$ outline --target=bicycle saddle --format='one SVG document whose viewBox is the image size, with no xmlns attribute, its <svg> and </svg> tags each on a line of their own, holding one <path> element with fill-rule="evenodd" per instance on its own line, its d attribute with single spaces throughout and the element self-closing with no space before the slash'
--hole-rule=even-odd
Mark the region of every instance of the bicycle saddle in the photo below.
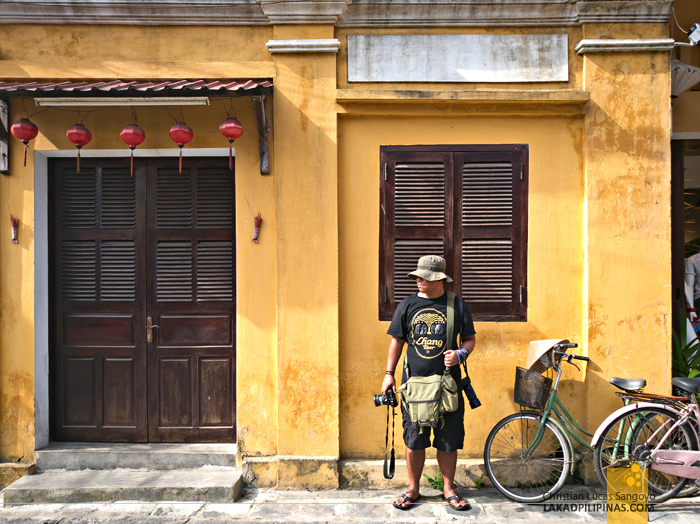
<svg viewBox="0 0 700 524">
<path fill-rule="evenodd" d="M 672 385 L 677 387 L 687 392 L 692 393 L 700 393 L 700 378 L 693 378 L 677 377 L 672 379 Z"/>
<path fill-rule="evenodd" d="M 646 379 L 626 379 L 614 377 L 609 380 L 611 384 L 624 391 L 636 391 L 642 389 L 646 386 Z"/>
</svg>

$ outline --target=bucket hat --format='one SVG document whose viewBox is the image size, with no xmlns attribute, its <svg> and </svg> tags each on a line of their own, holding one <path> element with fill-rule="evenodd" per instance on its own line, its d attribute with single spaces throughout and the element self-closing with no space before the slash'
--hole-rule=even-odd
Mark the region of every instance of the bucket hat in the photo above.
<svg viewBox="0 0 700 524">
<path fill-rule="evenodd" d="M 416 270 L 408 274 L 408 277 L 419 277 L 425 280 L 431 281 L 435 281 L 444 279 L 448 282 L 453 282 L 452 278 L 445 274 L 446 266 L 446 262 L 444 258 L 436 255 L 428 255 L 420 258 Z"/>
</svg>

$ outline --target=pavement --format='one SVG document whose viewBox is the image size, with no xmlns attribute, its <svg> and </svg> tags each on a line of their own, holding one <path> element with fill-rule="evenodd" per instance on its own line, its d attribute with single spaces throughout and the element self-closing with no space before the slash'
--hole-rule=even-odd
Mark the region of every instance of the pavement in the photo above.
<svg viewBox="0 0 700 524">
<path fill-rule="evenodd" d="M 472 504 L 472 510 L 459 512 L 448 507 L 440 498 L 440 492 L 423 486 L 421 504 L 409 511 L 400 511 L 390 504 L 399 493 L 395 491 L 355 490 L 309 491 L 282 491 L 245 488 L 241 499 L 236 504 L 190 503 L 136 503 L 127 501 L 101 504 L 32 504 L 17 506 L 0 506 L 0 524 L 122 524 L 133 523 L 144 524 L 319 523 L 350 523 L 405 524 L 453 523 L 459 521 L 474 521 L 480 524 L 503 523 L 516 524 L 532 522 L 607 522 L 607 513 L 600 503 L 605 494 L 601 488 L 567 485 L 550 504 L 526 505 L 510 502 L 493 488 L 460 489 L 462 496 Z M 700 522 L 700 497 L 673 500 L 669 503 L 654 506 L 647 519 L 655 524 Z"/>
</svg>

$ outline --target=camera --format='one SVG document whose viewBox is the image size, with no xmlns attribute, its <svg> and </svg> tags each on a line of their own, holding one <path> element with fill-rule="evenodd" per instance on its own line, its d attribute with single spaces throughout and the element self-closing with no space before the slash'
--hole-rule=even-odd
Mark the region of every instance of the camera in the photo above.
<svg viewBox="0 0 700 524">
<path fill-rule="evenodd" d="M 478 398 L 471 384 L 472 383 L 468 375 L 460 380 L 460 389 L 463 391 L 471 409 L 475 409 L 481 406 L 481 403 Z"/>
<path fill-rule="evenodd" d="M 392 389 L 388 389 L 385 395 L 374 395 L 374 403 L 376 407 L 383 406 L 381 405 L 386 405 L 394 407 L 398 407 L 398 401 Z"/>
<path fill-rule="evenodd" d="M 689 40 L 692 45 L 700 45 L 700 24 L 694 24 L 690 29 L 688 32 L 688 36 Z"/>
</svg>

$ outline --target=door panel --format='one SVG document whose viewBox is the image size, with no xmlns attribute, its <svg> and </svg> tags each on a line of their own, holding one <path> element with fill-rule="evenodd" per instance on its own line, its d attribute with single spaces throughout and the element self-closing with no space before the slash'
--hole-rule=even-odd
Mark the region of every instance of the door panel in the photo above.
<svg viewBox="0 0 700 524">
<path fill-rule="evenodd" d="M 235 297 L 234 178 L 223 160 L 185 159 L 182 174 L 177 171 L 177 159 L 136 159 L 134 177 L 130 176 L 128 160 L 83 159 L 82 173 L 76 173 L 74 160 L 51 161 L 50 210 L 52 436 L 53 440 L 94 441 L 235 442 Z M 147 342 L 147 318 L 152 319 L 152 342 Z"/>
<path fill-rule="evenodd" d="M 235 300 L 234 230 L 233 223 L 234 182 L 231 172 L 219 162 L 184 163 L 182 174 L 178 173 L 175 160 L 169 163 L 161 161 L 150 163 L 148 169 L 148 249 L 156 255 L 149 258 L 148 314 L 159 327 L 154 330 L 153 342 L 149 346 L 149 412 L 157 415 L 149 417 L 149 435 L 151 441 L 235 441 L 234 322 Z"/>
<path fill-rule="evenodd" d="M 52 439 L 57 440 L 86 441 L 147 441 L 147 388 L 145 326 L 146 250 L 137 248 L 146 245 L 145 168 L 139 168 L 131 178 L 128 160 L 83 159 L 81 173 L 75 172 L 75 160 L 51 160 L 50 169 L 50 268 L 52 395 Z"/>
</svg>

